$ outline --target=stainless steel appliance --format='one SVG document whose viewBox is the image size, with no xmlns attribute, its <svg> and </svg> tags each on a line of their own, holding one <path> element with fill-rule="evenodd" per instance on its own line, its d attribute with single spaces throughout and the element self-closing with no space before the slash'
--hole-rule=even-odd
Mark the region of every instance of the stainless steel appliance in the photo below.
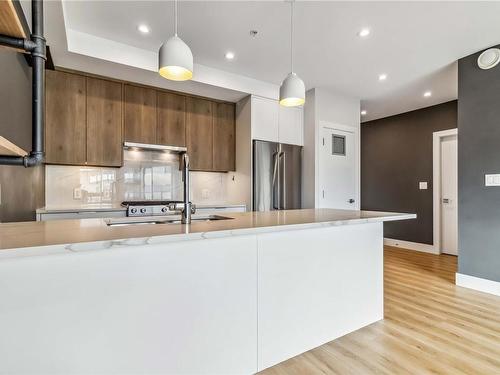
<svg viewBox="0 0 500 375">
<path fill-rule="evenodd" d="M 169 153 L 179 154 L 182 167 L 183 195 L 183 202 L 175 201 L 164 203 L 154 204 L 142 202 L 135 203 L 133 202 L 123 202 L 122 205 L 127 205 L 127 216 L 140 216 L 163 215 L 170 211 L 181 214 L 181 222 L 184 224 L 191 224 L 191 215 L 196 212 L 196 206 L 189 201 L 190 191 L 190 186 L 189 171 L 190 165 L 189 158 L 186 147 L 169 146 L 161 145 L 124 142 L 124 149 L 141 150 L 146 150 L 161 151 Z"/>
<path fill-rule="evenodd" d="M 291 145 L 255 140 L 253 142 L 253 211 L 264 211 L 290 209 L 297 209 L 301 208 L 301 184 L 302 162 L 302 146 Z"/>
</svg>

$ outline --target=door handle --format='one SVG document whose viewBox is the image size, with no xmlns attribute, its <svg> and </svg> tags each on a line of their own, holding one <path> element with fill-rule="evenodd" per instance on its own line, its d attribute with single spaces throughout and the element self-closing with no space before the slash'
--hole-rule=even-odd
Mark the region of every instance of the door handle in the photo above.
<svg viewBox="0 0 500 375">
<path fill-rule="evenodd" d="M 276 152 L 273 155 L 273 164 L 274 164 L 273 168 L 272 189 L 272 208 L 276 210 L 279 209 L 280 200 L 279 183 L 279 175 L 278 178 L 278 189 L 276 189 L 276 176 L 278 172 L 278 162 L 279 154 L 280 153 Z M 276 194 L 277 195 L 277 199 L 275 199 Z M 277 204 L 276 206 L 276 202 L 277 200 Z"/>
<path fill-rule="evenodd" d="M 443 198 L 442 201 L 442 203 L 446 204 L 450 203 L 450 199 L 446 198 Z"/>
<path fill-rule="evenodd" d="M 286 188 L 287 190 L 286 181 L 286 156 L 285 152 L 281 152 L 279 157 L 281 158 L 282 156 L 282 166 L 280 166 L 280 171 L 282 168 L 282 179 L 280 183 L 280 188 L 282 188 L 283 190 L 282 194 L 280 191 L 280 198 L 282 198 L 282 204 L 280 201 L 280 209 L 286 209 Z"/>
<path fill-rule="evenodd" d="M 351 198 L 351 199 L 348 200 L 348 203 L 352 203 L 351 204 L 355 202 L 355 200 Z"/>
</svg>

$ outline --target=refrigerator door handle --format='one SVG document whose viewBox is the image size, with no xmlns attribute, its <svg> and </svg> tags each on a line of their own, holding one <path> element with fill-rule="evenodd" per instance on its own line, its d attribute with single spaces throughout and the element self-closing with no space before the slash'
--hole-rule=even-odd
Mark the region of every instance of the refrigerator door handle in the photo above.
<svg viewBox="0 0 500 375">
<path fill-rule="evenodd" d="M 282 188 L 282 195 L 280 192 L 280 198 L 282 198 L 282 204 L 280 200 L 280 209 L 286 209 L 286 194 L 287 190 L 286 181 L 286 154 L 283 150 L 280 154 L 280 159 L 282 159 L 282 166 L 280 166 L 280 169 L 282 169 L 282 178 L 280 184 Z"/>
<path fill-rule="evenodd" d="M 279 210 L 280 200 L 280 194 L 279 173 L 278 168 L 279 158 L 279 154 L 280 153 L 277 152 L 273 153 L 273 168 L 272 189 L 272 198 L 271 196 L 272 202 L 272 208 L 276 210 Z M 276 189 L 276 186 L 276 182 L 278 182 L 278 185 Z"/>
</svg>

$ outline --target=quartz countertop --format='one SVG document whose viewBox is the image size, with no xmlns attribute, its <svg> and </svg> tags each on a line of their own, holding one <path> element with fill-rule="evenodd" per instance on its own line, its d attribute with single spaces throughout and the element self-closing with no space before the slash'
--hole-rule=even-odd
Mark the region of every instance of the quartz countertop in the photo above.
<svg viewBox="0 0 500 375">
<path fill-rule="evenodd" d="M 41 247 L 45 247 L 45 252 L 51 253 L 57 250 L 74 251 L 91 247 L 96 248 L 108 248 L 116 245 L 141 244 L 177 241 L 181 240 L 214 238 L 289 230 L 295 230 L 319 227 L 357 224 L 412 219 L 416 218 L 415 214 L 368 211 L 325 209 L 302 209 L 264 212 L 229 213 L 223 215 L 232 218 L 228 220 L 193 222 L 189 225 L 177 224 L 155 224 L 112 226 L 107 225 L 105 219 L 59 220 L 55 221 L 4 223 L 0 225 L 0 255 L 7 255 L 8 250 L 22 250 L 27 247 L 26 255 L 34 255 Z"/>
</svg>

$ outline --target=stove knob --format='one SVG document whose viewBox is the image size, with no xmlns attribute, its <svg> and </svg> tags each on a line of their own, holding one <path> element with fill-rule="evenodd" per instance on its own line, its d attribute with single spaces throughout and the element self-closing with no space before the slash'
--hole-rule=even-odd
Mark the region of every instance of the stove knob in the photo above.
<svg viewBox="0 0 500 375">
<path fill-rule="evenodd" d="M 130 212 L 133 214 L 137 213 L 137 209 L 136 208 L 132 208 L 131 207 Z"/>
<path fill-rule="evenodd" d="M 145 212 L 146 214 L 146 208 L 141 208 L 140 211 L 140 213 L 144 214 Z"/>
<path fill-rule="evenodd" d="M 166 213 L 168 211 L 167 207 L 162 207 L 161 210 L 162 213 Z"/>
</svg>

